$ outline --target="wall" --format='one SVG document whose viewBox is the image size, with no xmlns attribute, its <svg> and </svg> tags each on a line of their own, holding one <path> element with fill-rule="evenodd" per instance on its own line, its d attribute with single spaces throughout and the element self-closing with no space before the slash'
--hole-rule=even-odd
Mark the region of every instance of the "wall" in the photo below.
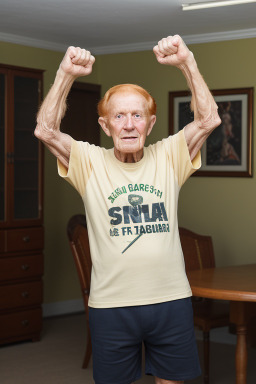
<svg viewBox="0 0 256 384">
<path fill-rule="evenodd" d="M 255 262 L 255 241 L 254 228 L 256 228 L 255 209 L 256 183 L 254 178 L 194 178 L 187 181 L 181 191 L 179 203 L 179 221 L 181 225 L 203 234 L 210 234 L 213 238 L 217 265 L 244 264 Z M 78 194 L 67 184 L 57 176 L 55 159 L 46 150 L 45 157 L 45 269 L 44 283 L 46 303 L 76 299 L 80 297 L 80 290 L 76 273 L 66 236 L 66 224 L 72 214 L 83 212 L 83 208 Z M 168 136 L 168 92 L 187 89 L 186 83 L 179 71 L 175 68 L 163 66 L 157 63 L 152 52 L 146 51 L 133 53 L 104 55 L 96 58 L 93 74 L 86 78 L 86 82 L 102 84 L 103 93 L 112 85 L 129 82 L 144 86 L 155 98 L 158 104 L 157 123 L 149 138 L 149 143 Z M 256 87 L 256 52 L 255 47 L 256 39 L 246 39 L 233 41 L 192 45 L 191 49 L 194 53 L 201 71 L 211 89 L 248 87 Z M 45 69 L 44 82 L 44 91 L 47 92 L 54 79 L 55 74 L 63 54 L 55 52 L 0 42 L 0 62 L 14 65 Z M 102 133 L 101 140 L 103 146 L 110 147 L 111 141 Z M 255 146 L 255 138 L 253 138 L 253 150 Z"/>
<path fill-rule="evenodd" d="M 193 177 L 188 180 L 181 190 L 179 202 L 179 224 L 190 229 L 202 234 L 207 234 L 213 237 L 217 265 L 221 266 L 233 264 L 245 264 L 255 262 L 255 238 L 254 231 L 256 227 L 255 205 L 256 187 L 255 178 L 205 178 Z M 100 69 L 103 91 L 115 84 L 128 82 L 137 83 L 145 87 L 155 98 L 158 104 L 157 123 L 151 134 L 149 142 L 153 142 L 168 135 L 168 92 L 188 89 L 186 83 L 180 72 L 175 68 L 160 65 L 156 61 L 153 52 L 144 52 L 109 55 L 102 56 Z M 193 52 L 198 63 L 199 68 L 205 79 L 210 89 L 218 89 L 246 87 L 256 87 L 256 52 L 255 47 L 256 39 L 247 39 L 224 42 L 191 45 L 190 48 Z M 109 145 L 109 141 L 102 135 L 102 145 Z M 255 137 L 253 137 L 253 151 L 255 147 Z"/>
</svg>

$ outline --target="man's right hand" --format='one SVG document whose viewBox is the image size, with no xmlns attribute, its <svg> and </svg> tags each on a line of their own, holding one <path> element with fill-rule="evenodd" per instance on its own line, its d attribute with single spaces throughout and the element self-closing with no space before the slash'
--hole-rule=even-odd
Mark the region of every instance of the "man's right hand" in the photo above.
<svg viewBox="0 0 256 384">
<path fill-rule="evenodd" d="M 85 76 L 89 75 L 92 71 L 92 67 L 95 61 L 94 55 L 93 57 L 90 52 L 84 49 L 77 47 L 70 46 L 67 50 L 65 55 L 60 65 L 60 69 L 67 74 L 68 74 L 76 78 L 76 77 Z"/>
</svg>

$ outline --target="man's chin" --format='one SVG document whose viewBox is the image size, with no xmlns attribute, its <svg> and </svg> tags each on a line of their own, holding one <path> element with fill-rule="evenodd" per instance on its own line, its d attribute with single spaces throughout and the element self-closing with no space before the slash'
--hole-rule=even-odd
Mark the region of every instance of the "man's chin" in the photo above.
<svg viewBox="0 0 256 384">
<path fill-rule="evenodd" d="M 136 141 L 123 142 L 122 141 L 120 146 L 119 144 L 119 150 L 122 152 L 130 153 L 137 152 L 143 150 L 144 145 L 143 147 L 141 144 L 137 139 Z"/>
</svg>

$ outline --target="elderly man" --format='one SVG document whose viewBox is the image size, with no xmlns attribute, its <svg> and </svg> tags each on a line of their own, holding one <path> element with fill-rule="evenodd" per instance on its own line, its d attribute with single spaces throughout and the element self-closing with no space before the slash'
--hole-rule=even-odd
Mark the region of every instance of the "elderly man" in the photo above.
<svg viewBox="0 0 256 384">
<path fill-rule="evenodd" d="M 50 150 L 57 157 L 59 173 L 79 192 L 84 202 L 87 220 L 92 260 L 93 264 L 89 304 L 90 310 L 90 329 L 92 338 L 94 379 L 96 384 L 129 384 L 139 379 L 141 372 L 141 356 L 142 342 L 145 346 L 146 373 L 154 376 L 156 384 L 181 383 L 199 375 L 200 371 L 193 327 L 193 316 L 190 297 L 191 291 L 185 272 L 183 256 L 178 233 L 177 210 L 179 190 L 189 176 L 200 167 L 200 148 L 209 135 L 220 123 L 216 104 L 198 69 L 193 55 L 179 35 L 163 38 L 153 50 L 159 63 L 174 66 L 180 69 L 186 78 L 192 93 L 191 105 L 194 112 L 194 121 L 177 134 L 147 147 L 144 144 L 156 121 L 156 103 L 150 94 L 138 85 L 126 84 L 118 85 L 110 89 L 99 103 L 99 123 L 106 134 L 112 137 L 115 148 L 108 150 L 75 140 L 60 131 L 60 124 L 65 112 L 66 97 L 76 77 L 90 75 L 95 58 L 88 51 L 79 48 L 69 47 L 61 63 L 54 83 L 40 109 L 35 134 Z"/>
</svg>

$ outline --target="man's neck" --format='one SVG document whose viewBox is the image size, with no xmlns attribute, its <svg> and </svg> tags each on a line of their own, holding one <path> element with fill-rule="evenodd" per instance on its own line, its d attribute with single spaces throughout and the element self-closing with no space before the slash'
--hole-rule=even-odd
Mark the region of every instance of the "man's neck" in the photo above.
<svg viewBox="0 0 256 384">
<path fill-rule="evenodd" d="M 143 149 L 140 150 L 140 151 L 133 153 L 125 153 L 118 151 L 115 147 L 114 149 L 114 153 L 116 158 L 120 161 L 126 163 L 135 163 L 139 161 L 143 158 Z"/>
</svg>

